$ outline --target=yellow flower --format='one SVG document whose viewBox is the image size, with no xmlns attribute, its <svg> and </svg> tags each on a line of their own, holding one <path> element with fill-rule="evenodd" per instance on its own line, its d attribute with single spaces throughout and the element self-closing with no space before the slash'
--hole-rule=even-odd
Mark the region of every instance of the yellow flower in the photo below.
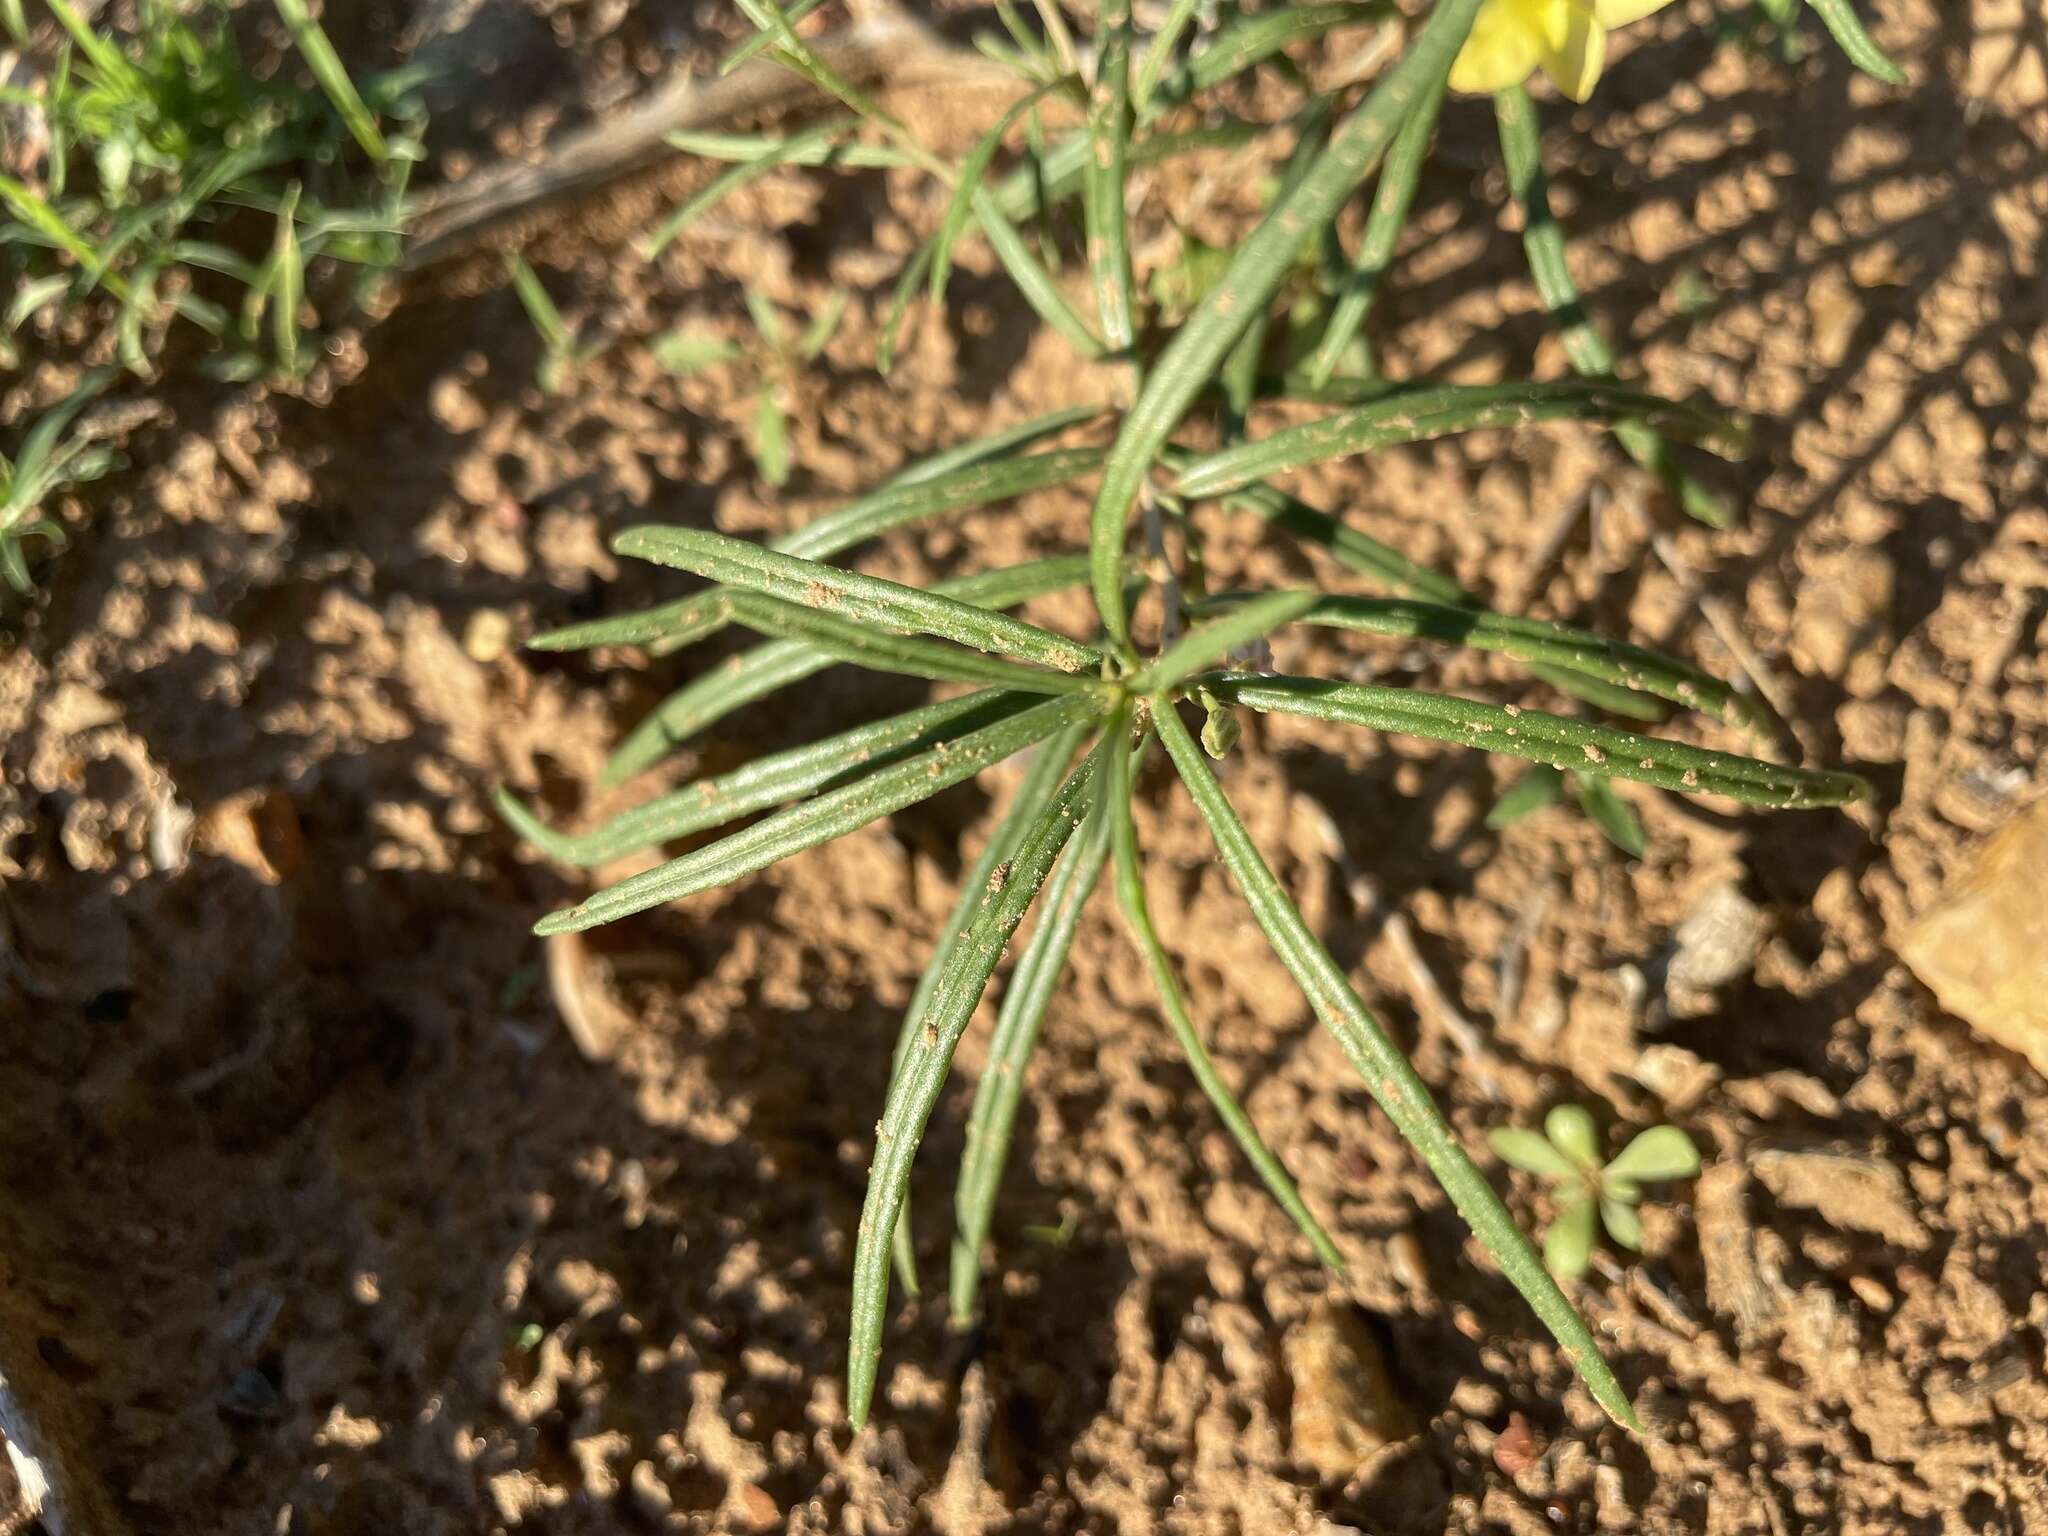
<svg viewBox="0 0 2048 1536">
<path fill-rule="evenodd" d="M 1486 0 L 1451 71 L 1449 85 L 1460 92 L 1490 94 L 1521 84 L 1538 66 L 1559 90 L 1574 101 L 1587 101 L 1605 65 L 1606 31 L 1643 18 L 1663 8 L 1671 0 Z"/>
</svg>

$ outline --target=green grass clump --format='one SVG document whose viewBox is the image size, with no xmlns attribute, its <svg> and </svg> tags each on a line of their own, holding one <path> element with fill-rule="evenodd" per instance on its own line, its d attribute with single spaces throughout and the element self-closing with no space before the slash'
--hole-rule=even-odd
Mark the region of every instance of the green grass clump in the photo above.
<svg viewBox="0 0 2048 1536">
<path fill-rule="evenodd" d="M 408 171 L 419 155 L 417 118 L 398 75 L 355 87 L 302 0 L 276 0 L 276 10 L 315 84 L 300 85 L 292 58 L 268 78 L 258 78 L 244 59 L 226 0 L 137 0 L 124 26 L 87 23 L 66 0 L 41 0 L 63 38 L 34 87 L 8 90 L 5 105 L 34 128 L 35 145 L 0 181 L 0 261 L 13 283 L 3 323 L 9 337 L 43 315 L 62 323 L 82 312 L 99 348 L 137 374 L 150 375 L 174 325 L 206 337 L 200 367 L 221 378 L 299 377 L 314 361 L 323 318 L 360 296 L 362 283 L 397 261 Z M 17 5 L 4 18 L 19 42 L 27 41 L 28 23 Z"/>
<path fill-rule="evenodd" d="M 1511 183 L 1528 212 L 1528 251 L 1580 378 L 1477 386 L 1346 373 L 1427 153 L 1446 80 L 1482 0 L 1438 0 L 1404 54 L 1355 105 L 1312 97 L 1295 117 L 1296 144 L 1257 228 L 1173 285 L 1171 318 L 1142 302 L 1126 208 L 1129 169 L 1198 148 L 1245 143 L 1258 129 L 1211 109 L 1195 129 L 1169 115 L 1264 62 L 1300 76 L 1279 54 L 1288 43 L 1394 14 L 1382 3 L 1330 0 L 1226 19 L 1183 51 L 1198 7 L 1175 3 L 1159 36 L 1138 38 L 1123 0 L 1104 0 L 1086 44 L 999 7 L 1008 34 L 984 49 L 1015 64 L 1028 94 L 958 166 L 938 161 L 807 48 L 776 0 L 741 0 L 762 33 L 753 43 L 840 98 L 849 115 L 781 139 L 693 135 L 685 143 L 735 166 L 656 237 L 672 239 L 726 189 L 776 164 L 915 167 L 946 190 L 938 234 L 908 263 L 885 321 L 883 361 L 916 294 L 940 295 L 959 242 L 983 238 L 1033 309 L 1083 360 L 1115 372 L 1129 402 L 1105 446 L 1044 446 L 1100 411 L 1077 407 L 948 452 L 765 546 L 684 527 L 635 526 L 613 540 L 617 553 L 690 573 L 711 585 L 658 606 L 537 637 L 547 650 L 631 642 L 664 653 L 736 624 L 766 639 L 662 702 L 614 754 L 608 783 L 645 769 L 734 709 L 839 662 L 955 685 L 939 702 L 766 757 L 568 837 L 503 795 L 504 814 L 550 855 L 588 866 L 687 833 L 738 828 L 541 920 L 543 935 L 579 931 L 737 880 L 1028 752 L 1021 787 L 964 883 L 900 1028 L 856 1240 L 848 1412 L 859 1426 L 873 1405 L 892 1268 L 915 1291 L 907 1205 L 912 1166 L 961 1040 L 1013 937 L 1037 915 L 1002 996 L 956 1190 L 948 1293 L 955 1318 L 972 1318 L 1025 1065 L 1095 886 L 1110 869 L 1126 926 L 1199 1085 L 1313 1253 L 1336 1268 L 1342 1251 L 1218 1075 L 1150 904 L 1133 806 L 1140 765 L 1156 750 L 1171 766 L 1258 926 L 1375 1098 L 1614 1419 L 1634 1427 L 1630 1404 L 1572 1303 L 1252 840 L 1212 767 L 1249 711 L 1432 739 L 1535 763 L 1603 809 L 1617 779 L 1764 807 L 1841 807 L 1866 792 L 1854 775 L 1794 768 L 1605 723 L 1595 712 L 1653 724 L 1676 706 L 1735 729 L 1759 722 L 1748 697 L 1692 665 L 1581 631 L 1489 611 L 1470 592 L 1269 482 L 1302 467 L 1475 430 L 1557 420 L 1602 423 L 1698 517 L 1726 517 L 1674 445 L 1739 448 L 1740 432 L 1721 413 L 1619 383 L 1614 355 L 1582 316 L 1541 191 L 1529 101 L 1518 88 L 1498 100 Z M 1096 485 L 1087 547 L 921 589 L 850 571 L 837 561 L 881 533 L 1086 478 Z M 1571 714 L 1259 669 L 1274 634 L 1303 624 L 1500 653 L 1577 702 Z M 1377 591 L 1206 592 L 1195 509 L 1247 512 Z M 1021 226 L 1078 200 L 1093 317 L 1072 308 L 1053 268 L 1061 254 Z M 1034 122 L 1029 163 L 990 181 L 1001 135 L 1053 95 L 1069 97 L 1086 127 L 1050 140 Z M 1009 612 L 1035 596 L 1083 584 L 1096 602 L 1092 634 L 1060 634 Z M 1357 257 L 1335 248 L 1334 221 L 1377 170 L 1380 180 Z M 1251 436 L 1260 405 L 1284 396 L 1338 406 L 1307 423 Z M 1183 430 L 1217 405 L 1207 436 Z M 1199 741 L 1184 705 L 1204 712 Z M 1169 526 L 1185 558 L 1168 562 Z"/>
</svg>

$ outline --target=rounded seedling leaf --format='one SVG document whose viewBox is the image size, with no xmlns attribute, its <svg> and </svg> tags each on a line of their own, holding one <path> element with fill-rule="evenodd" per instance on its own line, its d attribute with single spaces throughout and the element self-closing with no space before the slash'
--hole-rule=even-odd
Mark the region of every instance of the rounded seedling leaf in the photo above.
<svg viewBox="0 0 2048 1536">
<path fill-rule="evenodd" d="M 1590 1112 L 1582 1106 L 1571 1104 L 1559 1104 L 1549 1112 L 1545 1120 L 1545 1134 L 1553 1147 L 1579 1169 L 1591 1169 L 1599 1166 L 1599 1138 L 1596 1124 Z"/>
<path fill-rule="evenodd" d="M 1692 1177 L 1700 1172 L 1701 1161 L 1697 1148 L 1685 1132 L 1675 1126 L 1663 1125 L 1639 1133 L 1606 1168 L 1607 1177 L 1640 1182 L 1666 1181 Z"/>
<path fill-rule="evenodd" d="M 1599 1203 L 1599 1211 L 1602 1223 L 1609 1235 L 1616 1244 L 1632 1252 L 1640 1252 L 1642 1245 L 1642 1224 L 1640 1215 L 1634 1205 L 1610 1193 L 1602 1194 Z"/>
<path fill-rule="evenodd" d="M 1596 1203 L 1590 1192 L 1575 1197 L 1563 1206 L 1545 1235 L 1543 1251 L 1546 1268 L 1559 1279 L 1573 1279 L 1583 1275 L 1589 1263 L 1595 1235 Z"/>
<path fill-rule="evenodd" d="M 1501 1127 L 1489 1133 L 1489 1146 L 1502 1161 L 1525 1172 L 1552 1179 L 1576 1178 L 1580 1170 L 1543 1136 L 1534 1131 L 1515 1127 Z"/>
</svg>

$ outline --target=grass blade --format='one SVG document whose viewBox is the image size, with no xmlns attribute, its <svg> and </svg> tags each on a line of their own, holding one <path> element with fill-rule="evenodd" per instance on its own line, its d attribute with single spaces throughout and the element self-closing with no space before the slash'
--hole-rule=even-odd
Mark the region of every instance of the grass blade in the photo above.
<svg viewBox="0 0 2048 1536">
<path fill-rule="evenodd" d="M 1213 378 L 1232 346 L 1285 280 L 1301 244 L 1331 220 L 1346 197 L 1377 162 L 1393 134 L 1423 94 L 1445 76 L 1470 27 L 1481 0 L 1440 0 L 1409 51 L 1340 127 L 1299 185 L 1275 206 L 1239 248 L 1223 278 L 1165 348 L 1124 422 L 1108 459 L 1091 518 L 1092 585 L 1110 639 L 1120 651 L 1129 645 L 1128 617 L 1121 609 L 1123 552 L 1127 521 L 1142 483 L 1183 415 Z"/>
<path fill-rule="evenodd" d="M 1220 1075 L 1188 1013 L 1172 963 L 1163 946 L 1150 913 L 1132 813 L 1132 773 L 1137 754 L 1122 751 L 1114 768 L 1118 776 L 1107 796 L 1117 867 L 1117 891 L 1127 926 L 1148 963 L 1163 1010 L 1200 1087 L 1272 1195 L 1306 1237 L 1320 1261 L 1339 1272 L 1345 1267 L 1332 1239 L 1310 1211 L 1281 1162 L 1261 1136 Z"/>
<path fill-rule="evenodd" d="M 856 121 L 842 116 L 792 135 L 760 155 L 725 171 L 688 199 L 637 246 L 642 259 L 652 260 L 692 224 L 732 193 L 782 165 L 793 163 L 821 163 L 836 140 L 852 130 Z M 814 153 L 818 156 L 815 161 L 803 158 Z"/>
<path fill-rule="evenodd" d="M 1799 769 L 1646 736 L 1534 710 L 1487 704 L 1409 689 L 1338 683 L 1310 678 L 1214 673 L 1199 678 L 1219 699 L 1262 711 L 1287 713 L 1454 743 L 1594 776 L 1622 778 L 1684 793 L 1717 794 L 1748 804 L 1803 809 L 1844 805 L 1865 796 L 1869 786 L 1854 774 Z"/>
<path fill-rule="evenodd" d="M 955 1324 L 965 1324 L 974 1317 L 981 1277 L 981 1254 L 989 1234 L 1021 1098 L 1024 1071 L 1067 960 L 1083 910 L 1103 871 L 1109 847 L 1105 796 L 1109 759 L 1122 754 L 1122 729 L 1113 719 L 1091 755 L 1093 782 L 1079 838 L 1070 843 L 1043 893 L 1037 925 L 1015 965 L 990 1039 L 989 1056 L 970 1112 L 955 1194 L 955 1230 L 950 1252 L 949 1309 Z"/>
<path fill-rule="evenodd" d="M 1555 324 L 1573 370 L 1586 377 L 1611 377 L 1615 370 L 1615 357 L 1609 344 L 1586 313 L 1569 268 L 1563 233 L 1551 208 L 1541 167 L 1540 135 L 1535 108 L 1524 87 L 1517 86 L 1495 95 L 1495 109 L 1512 198 L 1523 206 L 1525 255 L 1538 293 Z M 1614 428 L 1615 439 L 1636 462 L 1647 470 L 1687 514 L 1712 527 L 1730 527 L 1735 515 L 1724 497 L 1702 484 L 1680 465 L 1663 439 L 1647 424 L 1625 420 Z"/>
<path fill-rule="evenodd" d="M 276 10 L 316 80 L 350 132 L 375 165 L 381 168 L 390 160 L 390 150 L 370 112 L 323 29 L 313 17 L 304 0 L 275 0 Z"/>
<path fill-rule="evenodd" d="M 780 641 L 747 652 L 672 694 L 632 731 L 609 758 L 600 782 L 609 787 L 639 772 L 734 710 L 825 669 L 837 659 L 832 653 L 799 641 Z M 935 591 L 983 606 L 1006 607 L 1085 580 L 1085 557 L 1070 554 L 940 582 Z M 728 607 L 718 622 L 722 625 L 731 617 Z M 715 592 L 722 605 L 730 594 Z"/>
<path fill-rule="evenodd" d="M 756 594 L 743 592 L 733 594 L 734 616 L 738 623 L 768 637 L 799 641 L 825 653 L 830 659 L 874 670 L 938 681 L 974 683 L 1044 694 L 1079 694 L 1100 692 L 1097 679 L 1058 673 L 936 641 L 881 632 L 866 624 Z"/>
<path fill-rule="evenodd" d="M 1416 194 L 1421 170 L 1432 140 L 1445 89 L 1442 81 L 1424 93 L 1389 147 L 1352 268 L 1307 369 L 1309 380 L 1319 386 L 1328 383 L 1349 346 L 1362 329 L 1379 284 L 1391 263 Z"/>
<path fill-rule="evenodd" d="M 895 1074 L 880 1122 L 856 1244 L 848 1371 L 848 1413 L 856 1432 L 867 1422 L 876 1383 L 887 1304 L 890 1247 L 918 1144 L 947 1076 L 954 1053 L 1006 945 L 1045 882 L 1095 788 L 1092 756 L 1077 769 L 1038 813 L 998 888 L 993 881 L 917 1022 L 899 1071 Z"/>
<path fill-rule="evenodd" d="M 1200 0 L 1174 0 L 1167 16 L 1156 33 L 1149 39 L 1143 61 L 1132 88 L 1132 100 L 1135 111 L 1143 115 L 1168 63 L 1172 60 L 1182 34 L 1192 20 Z"/>
<path fill-rule="evenodd" d="M 1350 409 L 1196 458 L 1178 475 L 1177 490 L 1189 498 L 1213 496 L 1281 473 L 1337 457 L 1375 452 L 1390 446 L 1480 430 L 1507 428 L 1548 421 L 1598 420 L 1652 423 L 1691 438 L 1732 445 L 1737 434 L 1725 415 L 1597 380 L 1472 386 L 1441 386 L 1399 391 Z"/>
<path fill-rule="evenodd" d="M 1255 595 L 1231 606 L 1227 612 L 1186 632 L 1128 684 L 1134 693 L 1151 693 L 1173 688 L 1189 676 L 1223 660 L 1234 650 L 1258 640 L 1318 608 L 1324 600 L 1317 593 L 1302 591 L 1287 591 Z"/>
<path fill-rule="evenodd" d="M 1042 703 L 962 737 L 943 742 L 848 785 L 786 809 L 726 838 L 600 891 L 573 908 L 550 913 L 534 927 L 537 934 L 580 931 L 734 881 L 924 799 L 1100 710 L 1098 699 L 1063 698 Z"/>
<path fill-rule="evenodd" d="M 1278 622 L 1315 624 L 1400 640 L 1433 640 L 1495 652 L 1550 669 L 1580 673 L 1621 690 L 1638 690 L 1739 726 L 1764 730 L 1767 722 L 1753 702 L 1704 671 L 1646 649 L 1559 624 L 1498 614 L 1487 610 L 1392 598 L 1324 596 L 1296 609 Z M 1275 599 L 1288 594 L 1263 594 L 1244 600 L 1244 608 L 1273 602 L 1272 612 L 1287 612 Z M 1237 603 L 1238 595 L 1224 594 L 1212 600 L 1211 606 Z M 1176 678 L 1143 686 L 1148 690 L 1178 682 Z"/>
<path fill-rule="evenodd" d="M 892 1082 L 898 1073 L 935 991 L 964 938 L 976 911 L 988 898 L 996 870 L 1007 863 L 1056 790 L 1091 727 L 1084 722 L 1055 735 L 1034 749 L 1008 810 L 962 880 L 956 901 L 905 1011 L 892 1059 Z M 891 1241 L 895 1270 L 907 1293 L 919 1294 L 915 1271 L 908 1188 Z"/>
<path fill-rule="evenodd" d="M 759 759 L 723 775 L 697 781 L 624 812 L 586 833 L 567 836 L 548 827 L 534 812 L 501 787 L 494 799 L 499 812 L 514 829 L 552 859 L 588 867 L 742 818 L 759 810 L 800 800 L 813 793 L 836 788 L 940 742 L 950 740 L 1018 712 L 1037 701 L 1032 695 L 983 691 L 936 703 Z"/>
<path fill-rule="evenodd" d="M 1904 72 L 1872 39 L 1848 0 L 1808 0 L 1844 53 L 1857 68 L 1888 85 L 1905 86 L 1909 81 Z"/>
<path fill-rule="evenodd" d="M 1597 1401 L 1618 1422 L 1640 1433 L 1640 1424 L 1587 1327 L 1436 1108 L 1428 1088 L 1356 994 L 1347 976 L 1312 932 L 1249 837 L 1200 750 L 1171 706 L 1162 701 L 1154 712 L 1159 735 L 1212 834 L 1224 862 L 1277 954 L 1301 987 L 1320 1020 L 1344 1050 L 1377 1102 L 1429 1167 L 1461 1215 L 1560 1344 Z"/>
<path fill-rule="evenodd" d="M 617 553 L 670 566 L 805 607 L 828 610 L 855 621 L 937 636 L 981 651 L 1002 654 L 1072 674 L 1099 672 L 1105 658 L 1096 647 L 948 596 L 799 558 L 742 540 L 704 531 L 644 525 L 621 531 L 611 543 Z"/>
<path fill-rule="evenodd" d="M 1130 36 L 1130 0 L 1103 0 L 1099 8 L 1099 54 L 1089 103 L 1088 128 L 1091 150 L 1085 175 L 1084 222 L 1088 256 L 1103 336 L 1112 351 L 1123 352 L 1133 344 L 1135 306 L 1133 268 L 1128 241 L 1129 219 L 1125 203 L 1126 167 L 1131 122 L 1129 62 Z"/>
</svg>

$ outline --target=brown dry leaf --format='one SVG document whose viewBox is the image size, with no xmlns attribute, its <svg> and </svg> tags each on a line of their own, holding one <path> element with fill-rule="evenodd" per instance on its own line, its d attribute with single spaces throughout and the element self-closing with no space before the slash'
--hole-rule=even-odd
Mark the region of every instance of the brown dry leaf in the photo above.
<svg viewBox="0 0 2048 1536">
<path fill-rule="evenodd" d="M 2023 808 L 1981 847 L 1958 878 L 1951 879 L 1933 906 L 1916 920 L 1897 949 L 1914 974 L 1934 992 L 1942 1007 L 1995 1042 L 2026 1057 L 2040 1071 L 2048 1075 L 2048 882 L 2048 797 Z"/>
</svg>

